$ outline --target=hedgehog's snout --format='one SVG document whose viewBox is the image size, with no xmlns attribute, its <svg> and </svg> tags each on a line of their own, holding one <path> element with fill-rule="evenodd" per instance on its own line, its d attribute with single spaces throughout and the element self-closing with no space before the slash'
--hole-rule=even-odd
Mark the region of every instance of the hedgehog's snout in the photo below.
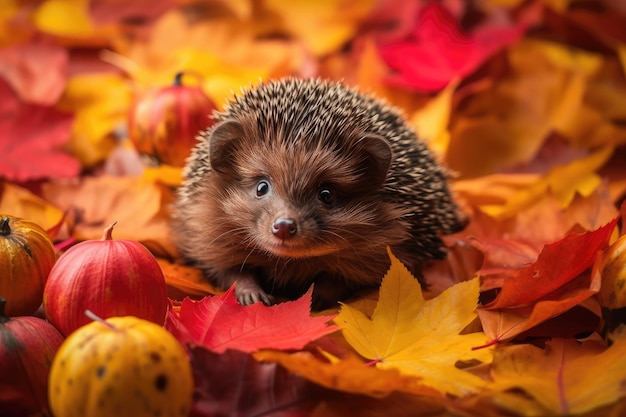
<svg viewBox="0 0 626 417">
<path fill-rule="evenodd" d="M 294 219 L 290 218 L 278 217 L 280 218 L 275 219 L 272 225 L 272 234 L 283 241 L 291 238 L 296 235 L 297 231 L 297 224 Z"/>
</svg>

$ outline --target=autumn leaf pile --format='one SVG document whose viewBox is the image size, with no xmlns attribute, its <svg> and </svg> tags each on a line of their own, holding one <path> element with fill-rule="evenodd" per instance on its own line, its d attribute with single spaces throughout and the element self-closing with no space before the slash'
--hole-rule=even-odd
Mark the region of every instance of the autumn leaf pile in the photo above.
<svg viewBox="0 0 626 417">
<path fill-rule="evenodd" d="M 101 237 L 103 227 L 117 221 L 116 238 L 140 240 L 158 258 L 168 283 L 172 307 L 165 327 L 190 349 L 196 387 L 192 416 L 239 415 L 399 415 L 526 415 L 623 415 L 626 405 L 626 338 L 616 332 L 610 343 L 601 337 L 602 311 L 597 295 L 603 281 L 602 257 L 623 231 L 620 208 L 626 189 L 626 4 L 620 0 L 487 0 L 483 1 L 353 0 L 334 2 L 263 0 L 143 0 L 122 2 L 115 0 L 3 0 L 0 11 L 0 212 L 29 219 L 47 229 L 59 253 L 77 242 Z M 350 301 L 336 309 L 310 315 L 310 296 L 271 307 L 237 305 L 231 290 L 223 293 L 203 282 L 197 270 L 181 265 L 168 231 L 170 203 L 180 179 L 180 167 L 144 165 L 128 137 L 128 119 L 133 100 L 149 89 L 169 85 L 178 70 L 197 74 L 202 89 L 220 108 L 239 88 L 286 75 L 339 79 L 373 93 L 401 108 L 420 136 L 456 174 L 452 187 L 471 221 L 466 230 L 445 239 L 451 251 L 447 260 L 429 263 L 424 273 L 430 284 L 425 291 L 390 252 L 392 265 L 379 291 Z"/>
</svg>

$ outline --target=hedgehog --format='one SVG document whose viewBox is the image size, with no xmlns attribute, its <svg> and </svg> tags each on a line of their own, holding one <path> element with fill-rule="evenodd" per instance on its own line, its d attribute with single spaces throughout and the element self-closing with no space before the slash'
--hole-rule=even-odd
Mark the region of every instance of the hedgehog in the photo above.
<svg viewBox="0 0 626 417">
<path fill-rule="evenodd" d="M 270 305 L 281 299 L 296 299 L 313 287 L 313 309 L 327 308 L 364 290 L 377 288 L 390 265 L 388 248 L 422 284 L 422 270 L 425 260 L 446 258 L 447 250 L 441 236 L 462 230 L 467 221 L 449 189 L 450 171 L 443 166 L 407 122 L 401 111 L 380 98 L 337 81 L 289 77 L 265 82 L 244 90 L 213 115 L 216 123 L 200 134 L 183 171 L 183 182 L 174 201 L 172 228 L 174 239 L 183 259 L 201 270 L 208 281 L 225 290 L 234 284 L 237 301 L 244 306 L 259 302 Z"/>
</svg>

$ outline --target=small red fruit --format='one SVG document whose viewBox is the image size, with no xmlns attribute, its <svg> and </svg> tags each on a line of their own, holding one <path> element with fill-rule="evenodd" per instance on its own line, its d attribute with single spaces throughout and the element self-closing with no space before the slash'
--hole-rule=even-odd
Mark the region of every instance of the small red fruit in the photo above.
<svg viewBox="0 0 626 417">
<path fill-rule="evenodd" d="M 74 246 L 61 255 L 52 269 L 45 287 L 43 301 L 44 312 L 49 321 L 66 336 L 79 327 L 91 321 L 85 314 L 85 310 L 90 310 L 103 318 L 132 315 L 163 326 L 167 312 L 168 304 L 166 282 L 160 266 L 152 254 L 139 242 L 132 240 L 113 240 L 111 235 L 115 223 L 105 230 L 102 239 L 85 241 Z"/>
<path fill-rule="evenodd" d="M 62 335 L 50 324 L 44 320 L 31 316 L 23 316 L 10 318 L 5 315 L 6 300 L 0 296 L 0 414 L 4 417 L 34 415 L 49 415 L 48 404 L 48 376 L 54 356 L 64 340 Z"/>
<path fill-rule="evenodd" d="M 157 162 L 179 167 L 183 167 L 187 158 L 196 142 L 197 135 L 215 122 L 210 116 L 216 107 L 212 100 L 197 86 L 183 85 L 182 79 L 185 73 L 180 71 L 175 77 L 173 85 L 167 87 L 150 90 L 139 97 L 132 106 L 129 116 L 129 136 L 139 154 Z"/>
</svg>

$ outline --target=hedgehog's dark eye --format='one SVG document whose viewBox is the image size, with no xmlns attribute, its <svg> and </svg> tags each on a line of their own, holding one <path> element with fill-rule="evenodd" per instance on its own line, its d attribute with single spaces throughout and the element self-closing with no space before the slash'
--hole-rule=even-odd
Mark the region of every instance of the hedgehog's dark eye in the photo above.
<svg viewBox="0 0 626 417">
<path fill-rule="evenodd" d="M 333 193 L 331 189 L 327 187 L 323 187 L 325 188 L 321 188 L 319 192 L 318 197 L 320 201 L 327 205 L 331 205 L 334 201 L 334 197 Z"/>
<path fill-rule="evenodd" d="M 270 188 L 269 182 L 265 180 L 261 180 L 257 185 L 256 190 L 256 195 L 257 197 L 261 197 L 265 195 L 269 192 Z"/>
</svg>

